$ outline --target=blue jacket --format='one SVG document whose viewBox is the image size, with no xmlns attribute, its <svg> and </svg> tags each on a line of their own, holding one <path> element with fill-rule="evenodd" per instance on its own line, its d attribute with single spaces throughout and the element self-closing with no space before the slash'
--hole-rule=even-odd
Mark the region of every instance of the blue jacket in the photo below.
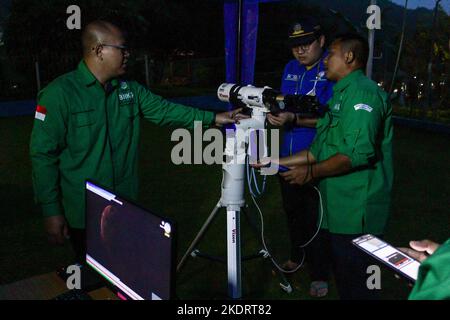
<svg viewBox="0 0 450 320">
<path fill-rule="evenodd" d="M 318 64 L 308 71 L 305 66 L 300 64 L 296 59 L 292 60 L 286 65 L 282 80 L 281 91 L 284 94 L 293 94 L 304 95 L 311 94 L 316 82 L 315 92 L 321 104 L 326 104 L 333 94 L 332 90 L 334 82 L 330 81 L 325 78 L 324 64 L 323 60 L 328 54 L 325 52 Z M 295 127 L 286 129 L 283 138 L 280 155 L 283 157 L 289 156 L 298 152 L 309 148 L 315 136 L 316 132 L 316 128 Z"/>
</svg>

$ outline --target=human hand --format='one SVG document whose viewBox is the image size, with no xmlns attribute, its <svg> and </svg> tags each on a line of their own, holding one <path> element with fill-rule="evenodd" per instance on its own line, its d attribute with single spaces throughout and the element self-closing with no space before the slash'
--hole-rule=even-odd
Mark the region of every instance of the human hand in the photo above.
<svg viewBox="0 0 450 320">
<path fill-rule="evenodd" d="M 289 171 L 281 173 L 280 174 L 285 180 L 291 184 L 297 184 L 301 186 L 306 184 L 310 182 L 312 179 L 312 173 L 310 169 L 307 165 L 301 165 L 303 166 L 298 166 L 294 167 Z"/>
<path fill-rule="evenodd" d="M 238 125 L 240 120 L 250 118 L 250 117 L 245 115 L 241 113 L 243 109 L 244 108 L 240 108 L 235 110 L 216 114 L 215 123 L 217 126 L 221 126 L 227 124 L 232 124 L 237 123 Z"/>
<path fill-rule="evenodd" d="M 279 127 L 284 125 L 287 123 L 292 123 L 295 119 L 296 117 L 294 113 L 290 112 L 281 112 L 280 114 L 274 115 L 269 113 L 267 116 L 267 121 L 268 119 L 269 123 L 275 126 L 279 126 Z"/>
<path fill-rule="evenodd" d="M 399 248 L 399 250 L 403 252 L 409 256 L 421 262 L 426 259 L 430 255 L 431 255 L 438 249 L 440 245 L 430 240 L 423 240 L 419 241 L 410 241 L 409 245 L 413 249 L 407 248 Z"/>
<path fill-rule="evenodd" d="M 270 157 L 266 157 L 261 159 L 256 163 L 250 163 L 250 166 L 256 169 L 260 169 L 261 168 L 270 166 L 272 159 Z"/>
<path fill-rule="evenodd" d="M 44 219 L 44 226 L 47 233 L 48 240 L 51 244 L 62 245 L 64 244 L 65 239 L 69 239 L 69 231 L 67 221 L 63 215 L 48 217 Z"/>
</svg>

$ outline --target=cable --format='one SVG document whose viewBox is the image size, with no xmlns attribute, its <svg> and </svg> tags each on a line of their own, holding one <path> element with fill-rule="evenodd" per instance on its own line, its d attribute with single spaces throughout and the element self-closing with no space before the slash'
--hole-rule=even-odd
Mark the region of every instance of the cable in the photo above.
<svg viewBox="0 0 450 320">
<path fill-rule="evenodd" d="M 264 194 L 266 189 L 267 176 L 264 176 L 261 189 L 259 187 L 255 172 L 255 169 L 253 168 L 250 169 L 249 161 L 249 157 L 247 154 L 246 159 L 246 165 L 247 181 L 249 189 L 251 195 L 257 198 L 258 198 Z M 253 188 L 253 183 L 256 190 L 256 193 Z"/>
<path fill-rule="evenodd" d="M 264 176 L 261 191 L 259 188 L 254 168 L 250 169 L 248 150 L 248 146 L 247 145 L 246 152 L 247 155 L 245 159 L 247 181 L 251 197 L 259 213 L 261 222 L 261 238 L 263 246 L 267 253 L 273 264 L 279 271 L 287 274 L 294 273 L 300 269 L 303 265 L 306 257 L 305 249 L 317 236 L 319 234 L 323 219 L 323 203 L 321 194 L 319 189 L 315 186 L 312 187 L 318 192 L 320 201 L 320 217 L 318 227 L 315 233 L 309 241 L 302 245 L 297 247 L 302 248 L 302 259 L 299 265 L 293 270 L 286 270 L 281 267 L 275 260 L 267 247 L 265 240 L 264 233 L 264 220 L 262 212 L 256 200 L 258 198 L 265 192 L 266 187 L 267 175 Z M 309 160 L 309 154 L 307 154 L 307 164 L 308 166 L 307 173 L 304 179 L 303 183 L 305 183 L 307 178 L 312 171 L 312 166 Z M 252 182 L 253 182 L 257 192 L 254 192 Z M 330 123 L 332 119 L 330 116 Z"/>
<path fill-rule="evenodd" d="M 259 189 L 257 180 L 254 167 L 251 170 L 253 178 L 254 183 L 256 188 L 256 190 L 259 196 L 260 196 L 265 193 L 267 177 L 267 175 L 264 175 L 262 184 L 261 191 Z"/>
<path fill-rule="evenodd" d="M 261 237 L 262 243 L 264 248 L 268 254 L 274 266 L 280 271 L 287 274 L 295 273 L 297 271 L 303 266 L 306 255 L 304 249 L 316 238 L 320 231 L 323 219 L 323 203 L 321 194 L 319 189 L 314 185 L 314 189 L 318 192 L 320 201 L 320 217 L 318 227 L 315 233 L 311 239 L 303 245 L 299 246 L 302 250 L 303 255 L 302 260 L 298 266 L 293 270 L 286 270 L 281 267 L 275 260 L 267 247 L 265 240 L 264 233 L 264 220 L 262 212 L 260 208 L 257 203 L 256 199 L 252 194 L 252 199 L 259 213 L 261 222 Z"/>
<path fill-rule="evenodd" d="M 319 189 L 315 186 L 313 186 L 314 188 L 318 193 L 320 201 L 319 200 L 320 206 L 320 218 L 317 230 L 313 237 L 305 244 L 298 247 L 304 248 L 308 246 L 317 236 L 320 231 L 323 220 L 323 203 L 321 193 Z"/>
</svg>

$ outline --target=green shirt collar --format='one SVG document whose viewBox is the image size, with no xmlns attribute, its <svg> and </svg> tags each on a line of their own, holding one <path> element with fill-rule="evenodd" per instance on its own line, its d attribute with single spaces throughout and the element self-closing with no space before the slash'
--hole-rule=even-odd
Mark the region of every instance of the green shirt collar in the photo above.
<svg viewBox="0 0 450 320">
<path fill-rule="evenodd" d="M 77 70 L 83 82 L 86 86 L 90 86 L 97 82 L 97 80 L 93 74 L 89 69 L 86 64 L 84 60 L 82 60 L 79 64 Z M 114 88 L 118 86 L 119 82 L 116 78 L 110 81 L 113 88 Z"/>
<path fill-rule="evenodd" d="M 335 92 L 340 92 L 344 90 L 349 85 L 354 82 L 357 81 L 358 78 L 363 77 L 364 77 L 364 73 L 362 69 L 359 69 L 352 72 L 339 81 L 334 85 L 333 90 Z"/>
<path fill-rule="evenodd" d="M 81 78 L 84 85 L 89 86 L 95 83 L 97 80 L 90 70 L 88 68 L 84 60 L 82 60 L 79 64 L 77 70 L 77 71 Z"/>
</svg>

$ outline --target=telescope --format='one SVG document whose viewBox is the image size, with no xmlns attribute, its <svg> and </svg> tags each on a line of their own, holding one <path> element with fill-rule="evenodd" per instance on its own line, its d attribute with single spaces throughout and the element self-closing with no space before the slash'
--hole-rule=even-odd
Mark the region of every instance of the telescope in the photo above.
<svg viewBox="0 0 450 320">
<path fill-rule="evenodd" d="M 239 107 L 256 109 L 264 113 L 278 114 L 287 111 L 297 114 L 300 118 L 318 118 L 323 117 L 328 109 L 328 107 L 319 103 L 316 96 L 306 95 L 284 95 L 277 91 L 269 87 L 242 86 L 228 83 L 223 83 L 218 90 L 218 96 L 219 100 L 230 103 L 235 107 Z"/>
<path fill-rule="evenodd" d="M 274 174 L 279 170 L 272 165 L 267 168 L 261 168 L 261 173 L 264 177 L 262 192 L 260 192 L 256 182 L 255 170 L 248 167 L 252 160 L 265 159 L 268 155 L 268 143 L 265 135 L 268 113 L 276 114 L 285 111 L 289 111 L 305 118 L 314 118 L 323 116 L 328 109 L 319 103 L 315 96 L 285 95 L 269 87 L 242 86 L 225 82 L 219 87 L 217 92 L 219 100 L 230 103 L 235 107 L 241 107 L 251 110 L 251 116 L 236 123 L 233 130 L 227 130 L 225 151 L 224 155 L 227 160 L 222 166 L 223 176 L 221 187 L 221 197 L 215 207 L 177 266 L 179 272 L 189 256 L 209 257 L 195 248 L 220 209 L 225 207 L 227 216 L 227 247 L 228 293 L 231 298 L 238 299 L 242 297 L 241 269 L 241 261 L 249 259 L 241 256 L 240 225 L 240 215 L 246 205 L 245 198 L 245 181 L 247 180 L 250 192 L 255 201 L 255 195 L 252 190 L 251 183 L 251 175 L 255 182 L 259 195 L 263 194 L 267 175 Z M 292 292 L 292 287 L 282 273 L 278 273 L 281 279 L 280 286 L 288 293 Z M 266 248 L 252 257 L 271 257 Z M 272 157 L 278 157 L 278 148 L 272 149 Z M 277 134 L 274 140 L 278 140 Z"/>
</svg>

